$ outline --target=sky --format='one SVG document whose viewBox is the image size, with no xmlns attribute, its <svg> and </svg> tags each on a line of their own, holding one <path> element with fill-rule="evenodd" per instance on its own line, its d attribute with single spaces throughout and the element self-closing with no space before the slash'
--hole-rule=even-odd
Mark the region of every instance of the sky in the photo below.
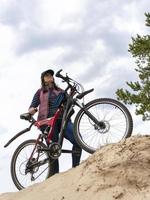
<svg viewBox="0 0 150 200">
<path fill-rule="evenodd" d="M 33 138 L 35 133 L 22 137 L 14 142 L 6 150 L 3 147 L 5 143 L 18 132 L 28 126 L 27 122 L 20 120 L 19 115 L 27 111 L 33 96 L 36 91 L 40 86 L 40 76 L 43 71 L 52 68 L 55 72 L 62 68 L 64 74 L 66 73 L 79 82 L 87 89 L 94 88 L 94 92 L 86 98 L 89 100 L 104 97 L 116 98 L 115 92 L 119 88 L 127 88 L 126 81 L 137 81 L 137 76 L 135 69 L 135 61 L 128 51 L 129 43 L 131 43 L 131 37 L 135 37 L 137 34 L 144 35 L 149 34 L 149 30 L 145 25 L 145 18 L 144 13 L 149 12 L 150 4 L 150 0 L 144 0 L 140 1 L 136 0 L 62 0 L 29 0 L 0 0 L 0 89 L 1 93 L 0 114 L 0 134 L 1 138 L 0 147 L 0 193 L 12 191 L 16 190 L 12 182 L 10 175 L 10 161 L 13 153 L 16 147 L 27 138 Z M 135 107 L 128 106 L 133 118 L 134 124 L 133 134 L 142 134 L 149 133 L 150 126 L 149 122 L 142 122 L 141 116 L 134 116 Z M 70 156 L 61 158 L 62 167 L 62 171 L 70 168 L 70 164 L 65 165 L 70 162 Z M 56 81 L 62 88 L 66 86 L 56 77 Z"/>
</svg>

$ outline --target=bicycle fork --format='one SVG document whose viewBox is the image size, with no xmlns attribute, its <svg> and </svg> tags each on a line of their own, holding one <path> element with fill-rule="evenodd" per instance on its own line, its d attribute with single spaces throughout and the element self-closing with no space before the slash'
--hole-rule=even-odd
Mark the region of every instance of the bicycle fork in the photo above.
<svg viewBox="0 0 150 200">
<path fill-rule="evenodd" d="M 85 112 L 86 115 L 94 122 L 93 127 L 94 125 L 94 129 L 99 131 L 102 130 L 102 131 L 106 129 L 107 125 L 105 121 L 103 120 L 100 121 L 95 118 L 94 115 L 91 114 L 84 106 L 84 105 L 77 101 L 77 98 L 75 101 L 75 105 L 76 105 Z"/>
</svg>

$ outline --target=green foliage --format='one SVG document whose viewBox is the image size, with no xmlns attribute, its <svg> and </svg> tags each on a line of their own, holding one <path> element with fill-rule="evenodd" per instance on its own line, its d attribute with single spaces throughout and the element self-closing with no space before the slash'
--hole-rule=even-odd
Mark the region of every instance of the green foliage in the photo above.
<svg viewBox="0 0 150 200">
<path fill-rule="evenodd" d="M 150 26 L 150 13 L 145 13 L 146 19 L 146 26 Z"/>
<path fill-rule="evenodd" d="M 129 91 L 122 88 L 117 90 L 116 93 L 118 100 L 122 101 L 126 104 L 135 104 L 136 108 L 136 114 L 138 115 L 142 115 L 143 120 L 149 120 L 150 118 L 150 35 L 147 35 L 143 36 L 137 35 L 136 38 L 132 37 L 132 41 L 129 45 L 129 51 L 135 59 L 136 65 L 137 66 L 135 70 L 138 73 L 139 81 L 135 82 L 127 82 L 128 87 L 129 87 L 132 92 Z M 150 13 L 145 13 L 146 19 L 146 26 L 150 26 Z"/>
</svg>

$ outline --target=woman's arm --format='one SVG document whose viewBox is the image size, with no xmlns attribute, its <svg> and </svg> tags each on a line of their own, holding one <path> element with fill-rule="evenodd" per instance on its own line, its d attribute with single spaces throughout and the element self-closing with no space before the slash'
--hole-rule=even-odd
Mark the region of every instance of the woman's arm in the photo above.
<svg viewBox="0 0 150 200">
<path fill-rule="evenodd" d="M 30 112 L 28 113 L 35 114 L 37 111 L 37 107 L 39 106 L 40 102 L 40 88 L 34 95 L 30 106 L 28 110 Z"/>
</svg>

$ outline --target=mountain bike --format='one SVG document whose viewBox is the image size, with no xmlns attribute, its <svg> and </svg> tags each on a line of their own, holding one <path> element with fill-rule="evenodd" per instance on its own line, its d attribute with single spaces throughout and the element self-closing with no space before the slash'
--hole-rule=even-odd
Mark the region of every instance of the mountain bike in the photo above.
<svg viewBox="0 0 150 200">
<path fill-rule="evenodd" d="M 35 183 L 40 182 L 46 179 L 54 174 L 53 162 L 60 157 L 61 153 L 78 153 L 77 151 L 73 151 L 62 148 L 65 130 L 68 121 L 74 113 L 74 107 L 77 106 L 79 110 L 75 117 L 74 122 L 74 136 L 76 140 L 80 147 L 89 153 L 94 153 L 98 149 L 107 144 L 111 143 L 115 143 L 119 141 L 124 138 L 130 137 L 132 133 L 133 123 L 131 115 L 128 109 L 121 103 L 114 99 L 106 98 L 101 98 L 93 100 L 85 104 L 83 100 L 85 96 L 93 91 L 95 89 L 91 89 L 86 91 L 85 92 L 82 85 L 71 78 L 66 74 L 64 77 L 61 72 L 63 70 L 59 70 L 56 74 L 56 77 L 61 78 L 67 85 L 66 89 L 62 93 L 62 94 L 56 103 L 57 108 L 56 112 L 53 117 L 42 120 L 35 120 L 30 113 L 24 113 L 19 117 L 30 122 L 30 126 L 16 134 L 14 137 L 10 139 L 4 147 L 7 147 L 10 143 L 23 134 L 31 130 L 32 126 L 36 126 L 39 130 L 43 125 L 47 125 L 46 126 L 45 130 L 39 132 L 37 139 L 32 139 L 25 141 L 18 146 L 13 155 L 11 162 L 11 173 L 12 179 L 17 188 L 20 190 L 29 186 Z M 53 138 L 55 123 L 61 115 L 62 119 L 58 142 L 52 142 L 52 136 Z"/>
</svg>

